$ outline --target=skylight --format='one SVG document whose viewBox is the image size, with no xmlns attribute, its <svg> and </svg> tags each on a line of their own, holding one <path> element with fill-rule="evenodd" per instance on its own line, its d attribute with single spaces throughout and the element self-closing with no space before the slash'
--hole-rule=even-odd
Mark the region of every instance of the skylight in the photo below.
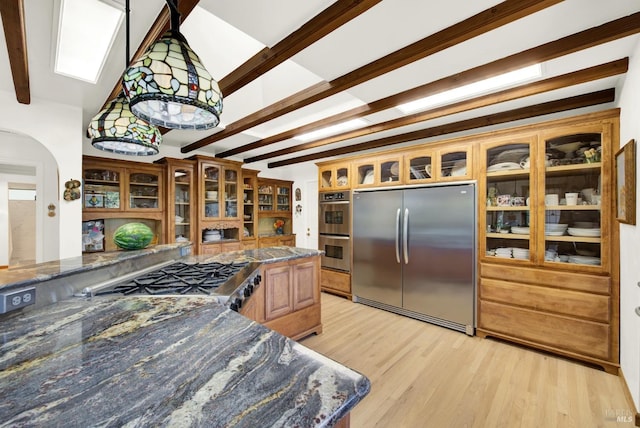
<svg viewBox="0 0 640 428">
<path fill-rule="evenodd" d="M 306 141 L 310 141 L 337 134 L 351 130 L 361 128 L 367 126 L 369 122 L 363 119 L 355 119 L 348 121 L 344 122 L 324 128 L 323 128 L 293 137 L 298 140 Z"/>
<path fill-rule="evenodd" d="M 540 63 L 520 69 L 456 88 L 436 94 L 404 104 L 396 107 L 405 114 L 409 114 L 429 108 L 441 105 L 445 105 L 452 102 L 478 95 L 487 93 L 513 85 L 538 78 L 542 75 L 542 71 Z"/>
<path fill-rule="evenodd" d="M 114 39 L 124 17 L 124 11 L 118 8 L 116 4 L 109 4 L 99 0 L 61 0 L 56 55 L 54 69 L 56 73 L 92 83 L 96 83 Z"/>
</svg>

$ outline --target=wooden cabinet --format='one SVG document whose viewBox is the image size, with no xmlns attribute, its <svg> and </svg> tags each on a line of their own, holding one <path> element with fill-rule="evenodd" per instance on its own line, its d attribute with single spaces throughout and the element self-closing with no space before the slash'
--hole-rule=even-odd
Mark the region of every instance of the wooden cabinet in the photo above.
<svg viewBox="0 0 640 428">
<path fill-rule="evenodd" d="M 412 151 L 404 156 L 404 175 L 406 184 L 412 184 L 429 183 L 435 181 L 435 170 L 433 167 L 435 160 L 435 154 L 433 149 L 422 149 L 418 150 Z"/>
<path fill-rule="evenodd" d="M 278 235 L 264 236 L 260 236 L 258 240 L 258 244 L 259 248 L 263 248 L 277 246 L 295 246 L 296 242 L 295 234 L 287 235 Z"/>
<path fill-rule="evenodd" d="M 299 339 L 313 333 L 319 334 L 322 330 L 320 311 L 320 256 L 310 257 L 263 265 L 262 270 L 263 281 L 261 287 L 264 293 L 264 325 L 278 332 L 294 339 Z M 259 311 L 251 309 L 254 314 Z M 257 297 L 253 294 L 250 299 Z"/>
<path fill-rule="evenodd" d="M 292 206 L 291 198 L 292 190 L 292 181 L 270 179 L 258 178 L 258 207 L 259 215 L 266 215 L 291 216 Z"/>
<path fill-rule="evenodd" d="M 115 160 L 104 158 L 83 156 L 82 217 L 83 222 L 100 222 L 105 239 L 100 242 L 99 251 L 112 251 L 117 250 L 112 238 L 114 232 L 121 225 L 132 222 L 140 222 L 149 226 L 154 233 L 151 245 L 166 243 L 167 230 L 164 209 L 166 205 L 164 166 L 145 163 Z M 93 245 L 83 245 L 84 251 L 95 251 Z"/>
<path fill-rule="evenodd" d="M 215 254 L 225 251 L 229 251 L 229 248 L 240 249 L 242 246 L 240 242 L 243 230 L 242 217 L 243 184 L 242 180 L 241 163 L 204 156 L 198 155 L 189 158 L 196 162 L 196 169 L 198 176 L 196 193 L 198 200 L 196 219 L 197 223 L 196 234 L 196 254 Z"/>
<path fill-rule="evenodd" d="M 617 372 L 618 363 L 619 275 L 617 265 L 617 228 L 613 227 L 613 154 L 618 145 L 618 116 L 610 113 L 589 115 L 524 128 L 521 133 L 482 142 L 480 156 L 479 211 L 480 273 L 478 295 L 478 335 L 503 338 L 600 365 L 610 372 Z"/>
<path fill-rule="evenodd" d="M 195 191 L 196 189 L 196 183 L 195 162 L 187 160 L 168 158 L 163 158 L 158 162 L 165 165 L 165 180 L 167 187 L 165 205 L 167 208 L 165 225 L 167 241 L 169 243 L 179 242 L 187 240 L 195 243 L 196 238 L 195 229 L 197 200 Z"/>
<path fill-rule="evenodd" d="M 126 216 L 162 220 L 164 205 L 164 182 L 163 167 L 158 165 L 90 157 L 83 157 L 83 220 L 89 220 L 100 218 L 122 218 Z"/>
<path fill-rule="evenodd" d="M 257 201 L 258 187 L 257 170 L 242 169 L 243 193 L 243 223 L 242 240 L 244 249 L 254 248 L 258 247 L 256 241 L 258 233 Z"/>
<path fill-rule="evenodd" d="M 402 183 L 404 179 L 403 162 L 403 158 L 402 154 L 387 155 L 375 157 L 369 161 L 370 157 L 366 160 L 358 161 L 354 162 L 352 167 L 355 182 L 352 182 L 352 186 L 356 188 L 371 187 L 377 187 L 391 185 L 397 185 Z"/>
<path fill-rule="evenodd" d="M 319 191 L 342 190 L 348 190 L 350 187 L 350 163 L 342 161 L 337 163 L 332 162 L 330 163 L 318 163 L 319 182 Z"/>
<path fill-rule="evenodd" d="M 434 178 L 439 181 L 469 180 L 474 176 L 473 163 L 473 145 L 468 143 L 462 144 L 450 144 L 441 148 L 436 151 L 436 170 Z"/>
<path fill-rule="evenodd" d="M 328 269 L 321 269 L 321 289 L 326 292 L 342 296 L 351 299 L 352 295 L 351 290 L 351 275 L 348 273 L 335 271 Z"/>
</svg>

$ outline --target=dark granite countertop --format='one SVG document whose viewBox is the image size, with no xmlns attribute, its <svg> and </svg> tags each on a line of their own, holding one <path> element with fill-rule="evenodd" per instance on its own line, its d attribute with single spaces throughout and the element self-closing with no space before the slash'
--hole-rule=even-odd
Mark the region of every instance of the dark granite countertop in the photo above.
<svg viewBox="0 0 640 428">
<path fill-rule="evenodd" d="M 191 252 L 182 250 L 190 250 L 191 242 L 184 243 L 168 244 L 152 246 L 141 250 L 127 251 L 116 251 L 89 253 L 74 257 L 36 264 L 18 266 L 0 271 L 0 288 L 7 286 L 23 286 L 36 284 L 42 282 L 116 265 L 121 265 L 125 262 L 138 265 L 138 269 L 142 267 L 139 263 L 148 260 L 153 260 L 153 255 L 176 258 Z"/>
<path fill-rule="evenodd" d="M 78 299 L 61 302 L 27 313 L 11 314 L 0 321 L 0 336 L 4 337 L 0 353 L 0 427 L 17 426 L 114 427 L 118 426 L 243 427 L 314 427 L 331 426 L 353 408 L 368 392 L 370 385 L 365 377 L 224 307 L 208 297 L 112 297 L 89 300 Z"/>
</svg>

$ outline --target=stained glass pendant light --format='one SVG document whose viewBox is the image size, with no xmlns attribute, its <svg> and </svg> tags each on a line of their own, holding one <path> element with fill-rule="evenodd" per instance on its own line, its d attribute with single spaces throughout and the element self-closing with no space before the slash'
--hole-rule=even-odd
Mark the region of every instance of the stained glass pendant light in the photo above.
<svg viewBox="0 0 640 428">
<path fill-rule="evenodd" d="M 98 149 L 119 154 L 140 156 L 155 155 L 159 153 L 159 148 L 162 138 L 160 131 L 156 127 L 137 117 L 132 113 L 127 99 L 122 92 L 115 98 L 108 105 L 91 119 L 86 133 L 91 140 L 92 145 Z M 127 64 L 129 56 L 129 0 L 126 0 L 127 45 L 126 50 Z"/>
<path fill-rule="evenodd" d="M 91 120 L 87 132 L 92 141 L 92 145 L 99 149 L 119 154 L 143 156 L 158 154 L 162 137 L 158 128 L 134 116 L 130 109 L 126 96 L 122 93 L 113 100 Z"/>
<path fill-rule="evenodd" d="M 131 64 L 123 76 L 123 87 L 133 114 L 155 125 L 175 129 L 205 130 L 217 126 L 222 109 L 222 95 L 217 83 L 202 64 L 198 56 L 189 46 L 185 38 L 179 31 L 180 15 L 177 8 L 177 0 L 166 0 L 171 13 L 171 29 L 158 39 L 140 59 Z"/>
</svg>

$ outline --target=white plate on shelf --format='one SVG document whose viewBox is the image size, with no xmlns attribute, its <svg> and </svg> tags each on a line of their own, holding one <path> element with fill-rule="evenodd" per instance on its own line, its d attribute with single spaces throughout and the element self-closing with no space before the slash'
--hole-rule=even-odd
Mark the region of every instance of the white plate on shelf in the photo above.
<svg viewBox="0 0 640 428">
<path fill-rule="evenodd" d="M 526 235 L 530 234 L 530 228 L 528 227 L 520 227 L 512 226 L 511 229 L 511 233 L 514 234 L 521 234 Z"/>
<path fill-rule="evenodd" d="M 521 166 L 517 163 L 511 162 L 502 162 L 504 163 L 500 163 L 492 165 L 487 168 L 487 172 L 509 171 L 510 170 L 522 170 Z"/>
<path fill-rule="evenodd" d="M 374 180 L 374 172 L 373 170 L 369 170 L 366 174 L 361 184 L 373 184 Z"/>
<path fill-rule="evenodd" d="M 569 235 L 583 237 L 600 237 L 601 235 L 601 231 L 598 227 L 598 229 L 594 228 L 573 228 L 569 227 L 567 231 L 568 231 Z"/>
<path fill-rule="evenodd" d="M 545 235 L 548 236 L 562 236 L 566 233 L 563 231 L 545 231 Z"/>
</svg>

